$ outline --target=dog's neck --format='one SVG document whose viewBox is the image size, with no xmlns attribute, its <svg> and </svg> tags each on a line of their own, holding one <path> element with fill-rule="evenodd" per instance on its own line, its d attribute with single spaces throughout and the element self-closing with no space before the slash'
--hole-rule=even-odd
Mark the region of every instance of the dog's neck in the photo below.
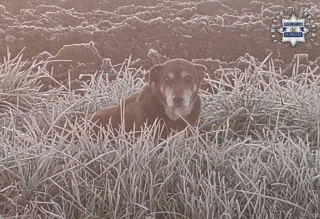
<svg viewBox="0 0 320 219">
<path fill-rule="evenodd" d="M 187 108 L 186 107 L 182 108 L 168 107 L 164 107 L 166 116 L 171 120 L 176 121 L 179 119 L 183 118 L 189 115 L 193 109 L 193 103 L 192 106 Z"/>
</svg>

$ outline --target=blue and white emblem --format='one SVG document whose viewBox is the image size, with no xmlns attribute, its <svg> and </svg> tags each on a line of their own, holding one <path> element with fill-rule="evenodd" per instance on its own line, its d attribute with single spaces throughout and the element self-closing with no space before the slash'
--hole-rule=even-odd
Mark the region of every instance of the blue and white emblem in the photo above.
<svg viewBox="0 0 320 219">
<path fill-rule="evenodd" d="M 278 30 L 278 32 L 282 34 L 282 42 L 290 42 L 292 46 L 295 46 L 297 42 L 305 42 L 305 34 L 309 32 L 309 29 L 305 27 L 305 20 L 304 18 L 300 19 L 297 19 L 295 14 L 293 13 L 289 19 L 282 18 L 282 28 L 281 26 Z"/>
</svg>

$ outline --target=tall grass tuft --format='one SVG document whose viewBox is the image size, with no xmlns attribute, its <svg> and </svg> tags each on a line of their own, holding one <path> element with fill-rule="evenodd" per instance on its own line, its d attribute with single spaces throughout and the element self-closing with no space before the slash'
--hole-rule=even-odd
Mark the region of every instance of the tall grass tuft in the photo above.
<svg viewBox="0 0 320 219">
<path fill-rule="evenodd" d="M 115 137 L 106 130 L 102 130 L 102 135 L 112 137 L 97 142 L 79 125 L 80 121 L 86 125 L 85 117 L 91 113 L 106 106 L 117 104 L 120 100 L 140 90 L 145 83 L 137 76 L 140 70 L 131 68 L 128 61 L 118 73 L 117 80 L 110 82 L 95 74 L 89 82 L 83 84 L 83 95 L 78 95 L 70 90 L 52 90 L 41 93 L 35 80 L 42 75 L 50 75 L 45 69 L 45 63 L 34 63 L 27 65 L 19 56 L 12 59 L 8 56 L 0 66 L 1 113 L 0 126 L 0 217 L 5 218 L 187 218 L 320 218 L 320 201 L 319 103 L 319 76 L 312 71 L 298 74 L 288 79 L 280 75 L 273 65 L 272 60 L 267 59 L 260 63 L 249 60 L 250 68 L 243 72 L 233 69 L 221 69 L 234 77 L 232 82 L 223 77 L 208 82 L 215 86 L 219 85 L 217 94 L 210 94 L 202 91 L 203 110 L 199 124 L 193 129 L 193 134 L 188 137 L 182 132 L 160 142 L 155 141 L 154 127 L 146 127 L 139 138 L 132 133 L 123 133 Z M 78 141 L 68 141 L 63 134 L 65 130 L 74 132 Z"/>
</svg>

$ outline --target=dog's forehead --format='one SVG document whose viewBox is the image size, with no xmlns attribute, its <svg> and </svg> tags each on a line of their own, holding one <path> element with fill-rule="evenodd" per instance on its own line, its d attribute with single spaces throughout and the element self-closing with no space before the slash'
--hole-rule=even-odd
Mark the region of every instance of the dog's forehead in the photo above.
<svg viewBox="0 0 320 219">
<path fill-rule="evenodd" d="M 192 63 L 184 62 L 170 62 L 163 65 L 164 71 L 166 74 L 170 74 L 177 75 L 185 76 L 189 74 L 193 74 L 195 72 L 195 68 L 193 64 Z"/>
</svg>

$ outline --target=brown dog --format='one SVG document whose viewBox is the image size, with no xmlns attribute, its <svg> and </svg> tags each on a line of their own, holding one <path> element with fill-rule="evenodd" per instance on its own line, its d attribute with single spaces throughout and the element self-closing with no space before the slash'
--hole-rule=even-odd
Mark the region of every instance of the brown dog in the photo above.
<svg viewBox="0 0 320 219">
<path fill-rule="evenodd" d="M 148 83 L 141 91 L 125 100 L 119 105 L 112 107 L 103 109 L 93 114 L 91 121 L 95 123 L 94 131 L 98 133 L 99 127 L 106 127 L 106 125 L 111 124 L 114 130 L 118 131 L 121 123 L 127 132 L 134 130 L 139 131 L 143 125 L 151 126 L 155 121 L 159 121 L 161 126 L 164 126 L 161 135 L 162 138 L 166 138 L 172 131 L 180 131 L 186 128 L 188 124 L 194 125 L 198 119 L 201 111 L 201 102 L 198 91 L 206 70 L 205 66 L 198 64 L 194 64 L 188 61 L 181 59 L 169 60 L 162 64 L 153 66 L 151 70 L 144 76 Z"/>
</svg>

